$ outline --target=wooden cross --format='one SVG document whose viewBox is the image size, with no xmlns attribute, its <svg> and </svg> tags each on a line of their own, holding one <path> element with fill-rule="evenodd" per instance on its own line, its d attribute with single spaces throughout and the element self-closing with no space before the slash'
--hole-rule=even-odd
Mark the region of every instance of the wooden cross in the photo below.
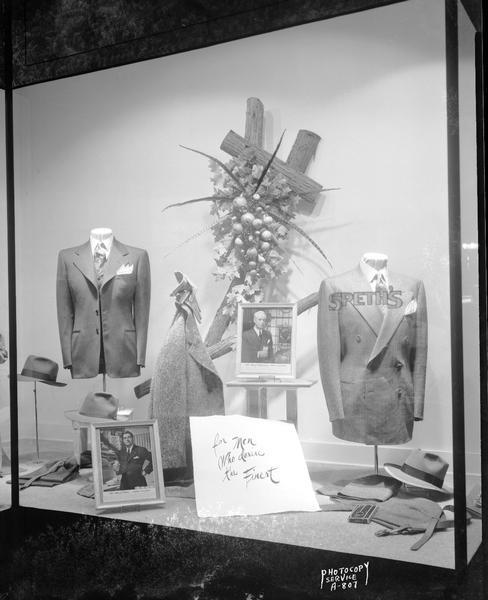
<svg viewBox="0 0 488 600">
<path fill-rule="evenodd" d="M 315 133 L 305 130 L 300 130 L 297 135 L 293 146 L 285 162 L 275 157 L 270 169 L 283 175 L 291 189 L 306 200 L 313 203 L 323 188 L 320 184 L 308 177 L 304 173 L 315 154 L 316 149 L 321 138 Z M 258 164 L 265 166 L 271 158 L 271 154 L 263 150 L 263 142 L 264 108 L 263 103 L 257 98 L 248 98 L 247 105 L 245 131 L 245 136 L 241 137 L 231 129 L 219 147 L 224 151 L 235 158 L 243 154 L 247 156 L 251 155 Z"/>
</svg>

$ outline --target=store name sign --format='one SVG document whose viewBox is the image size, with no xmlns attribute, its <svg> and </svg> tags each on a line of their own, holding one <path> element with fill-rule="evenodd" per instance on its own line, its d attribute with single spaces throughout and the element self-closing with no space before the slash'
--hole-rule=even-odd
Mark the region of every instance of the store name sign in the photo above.
<svg viewBox="0 0 488 600">
<path fill-rule="evenodd" d="M 388 290 L 376 291 L 336 292 L 329 295 L 329 302 L 328 307 L 330 311 L 334 311 L 344 309 L 349 303 L 353 306 L 382 306 L 388 308 L 400 308 L 403 304 L 401 290 L 394 290 L 391 286 Z"/>
</svg>

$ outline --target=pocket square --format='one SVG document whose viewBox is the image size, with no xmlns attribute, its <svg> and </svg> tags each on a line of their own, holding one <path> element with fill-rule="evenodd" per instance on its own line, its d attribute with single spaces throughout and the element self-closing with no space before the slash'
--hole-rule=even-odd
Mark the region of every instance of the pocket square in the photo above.
<svg viewBox="0 0 488 600">
<path fill-rule="evenodd" d="M 126 275 L 131 274 L 133 273 L 134 265 L 132 264 L 127 263 L 121 266 L 120 266 L 116 273 L 116 275 Z"/>
<path fill-rule="evenodd" d="M 417 309 L 417 301 L 414 299 L 409 302 L 409 303 L 406 307 L 405 311 L 405 315 L 407 315 L 415 313 Z"/>
</svg>

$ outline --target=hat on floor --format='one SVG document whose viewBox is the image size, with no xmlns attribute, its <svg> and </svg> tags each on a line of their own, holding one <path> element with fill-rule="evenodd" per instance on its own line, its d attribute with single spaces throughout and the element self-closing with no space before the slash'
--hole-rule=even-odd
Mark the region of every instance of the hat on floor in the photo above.
<svg viewBox="0 0 488 600">
<path fill-rule="evenodd" d="M 439 491 L 446 493 L 452 493 L 452 490 L 444 485 L 444 480 L 449 464 L 438 455 L 433 453 L 415 449 L 409 455 L 401 466 L 390 463 L 385 463 L 384 467 L 388 474 L 405 484 L 429 490 Z"/>
<path fill-rule="evenodd" d="M 74 410 L 68 411 L 64 413 L 67 418 L 74 421 L 93 423 L 104 421 L 116 421 L 119 403 L 118 399 L 110 393 L 104 392 L 90 392 L 85 398 L 79 411 Z"/>
<path fill-rule="evenodd" d="M 58 364 L 54 361 L 44 357 L 29 355 L 26 360 L 23 368 L 20 374 L 17 375 L 17 381 L 36 381 L 54 386 L 66 386 L 66 383 L 58 382 L 56 381 L 58 372 Z"/>
</svg>

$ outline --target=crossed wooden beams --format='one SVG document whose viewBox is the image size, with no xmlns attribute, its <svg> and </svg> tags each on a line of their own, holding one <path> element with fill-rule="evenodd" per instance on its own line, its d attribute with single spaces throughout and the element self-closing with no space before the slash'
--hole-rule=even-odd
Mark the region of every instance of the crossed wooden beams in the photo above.
<svg viewBox="0 0 488 600">
<path fill-rule="evenodd" d="M 304 174 L 315 153 L 321 138 L 313 132 L 306 130 L 299 130 L 286 162 L 275 157 L 269 170 L 277 172 L 285 177 L 290 188 L 308 202 L 313 204 L 323 189 L 321 185 Z M 234 157 L 243 155 L 264 166 L 268 163 L 272 155 L 263 149 L 264 127 L 264 105 L 258 98 L 248 98 L 247 103 L 244 138 L 231 130 L 225 137 L 220 147 L 223 151 Z M 236 335 L 221 339 L 232 319 L 223 310 L 226 304 L 226 296 L 233 286 L 242 282 L 239 278 L 235 278 L 231 283 L 216 314 L 205 339 L 205 343 L 212 358 L 217 358 L 231 351 L 236 343 Z M 316 305 L 318 300 L 318 293 L 313 293 L 298 302 L 297 310 L 298 314 Z M 151 380 L 149 379 L 134 388 L 136 397 L 140 398 L 149 393 Z"/>
<path fill-rule="evenodd" d="M 271 169 L 283 175 L 292 190 L 310 202 L 314 202 L 318 195 L 323 189 L 321 185 L 308 177 L 304 173 L 315 154 L 316 149 L 321 138 L 315 133 L 305 130 L 299 130 L 293 146 L 285 163 L 276 157 L 272 162 Z M 244 154 L 252 157 L 260 165 L 265 166 L 271 158 L 271 154 L 263 150 L 264 112 L 264 106 L 258 98 L 248 98 L 247 103 L 245 134 L 244 138 L 231 130 L 225 137 L 220 147 L 223 151 L 234 157 Z"/>
</svg>

